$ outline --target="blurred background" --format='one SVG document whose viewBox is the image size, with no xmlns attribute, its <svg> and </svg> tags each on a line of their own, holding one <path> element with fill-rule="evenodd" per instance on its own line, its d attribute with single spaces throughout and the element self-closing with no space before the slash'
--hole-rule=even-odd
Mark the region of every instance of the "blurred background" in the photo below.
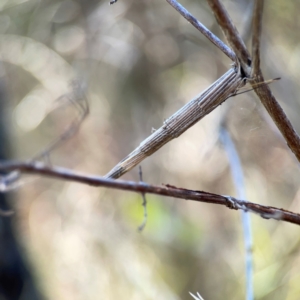
<svg viewBox="0 0 300 300">
<path fill-rule="evenodd" d="M 120 0 L 112 6 L 107 1 L 59 0 L 0 0 L 0 64 L 1 158 L 27 160 L 37 156 L 65 132 L 74 121 L 80 122 L 85 101 L 89 102 L 89 113 L 75 136 L 56 147 L 46 158 L 49 163 L 89 174 L 104 175 L 151 133 L 152 128 L 159 128 L 165 119 L 206 88 L 230 68 L 231 62 L 164 1 L 152 0 Z M 16 212 L 11 218 L 0 218 L 0 300 L 13 299 L 112 299 L 192 299 L 188 292 L 199 293 L 206 299 L 245 299 L 244 249 L 240 213 L 223 207 L 151 195 L 147 195 L 148 220 L 144 231 L 137 231 L 143 220 L 142 196 L 138 194 L 31 176 L 23 176 L 16 189 L 2 196 L 0 204 L 3 209 L 12 209 Z M 225 123 L 238 150 L 244 171 L 247 200 L 300 212 L 300 166 L 252 91 L 230 99 L 177 139 L 168 144 L 142 163 L 143 180 L 151 184 L 167 184 L 234 196 L 236 192 L 232 180 L 226 152 L 219 139 L 220 124 Z M 273 83 L 271 88 L 296 129 L 300 133 L 300 84 L 300 21 L 299 17 L 300 1 L 265 0 L 261 61 L 266 80 L 281 76 L 281 81 Z M 300 289 L 299 227 L 252 215 L 255 299 L 299 299 Z M 250 49 L 252 1 L 226 1 L 225 5 Z M 206 2 L 183 0 L 182 4 L 219 37 L 224 38 Z M 138 167 L 121 178 L 139 181 Z"/>
</svg>

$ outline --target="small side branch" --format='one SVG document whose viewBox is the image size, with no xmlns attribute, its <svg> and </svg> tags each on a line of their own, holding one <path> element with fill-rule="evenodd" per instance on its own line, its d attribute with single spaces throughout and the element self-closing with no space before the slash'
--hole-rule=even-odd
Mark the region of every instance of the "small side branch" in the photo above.
<svg viewBox="0 0 300 300">
<path fill-rule="evenodd" d="M 142 193 L 142 198 L 143 200 L 142 204 L 144 211 L 144 218 L 142 223 L 138 228 L 139 231 L 143 231 L 143 229 L 144 229 L 147 222 L 147 216 L 148 218 L 147 209 L 147 202 L 146 198 L 145 193 Z M 143 181 L 142 168 L 143 167 L 139 166 L 139 179 L 142 184 Z"/>
<path fill-rule="evenodd" d="M 5 172 L 18 171 L 21 173 L 33 174 L 41 176 L 86 184 L 98 187 L 102 186 L 103 187 L 131 191 L 141 193 L 147 193 L 171 197 L 181 199 L 191 200 L 205 203 L 209 203 L 221 205 L 237 210 L 249 211 L 250 212 L 255 213 L 266 219 L 272 219 L 284 221 L 295 224 L 300 225 L 300 214 L 295 213 L 279 208 L 262 205 L 237 199 L 230 196 L 221 195 L 195 190 L 190 190 L 168 185 L 162 186 L 150 185 L 143 182 L 135 182 L 109 179 L 101 177 L 82 174 L 75 172 L 71 170 L 59 167 L 50 167 L 43 163 L 39 162 L 14 162 L 6 161 L 4 162 L 0 162 L 0 171 L 7 171 Z"/>
<path fill-rule="evenodd" d="M 265 108 L 271 117 L 286 141 L 288 146 L 294 154 L 300 163 L 300 138 L 299 136 L 293 127 L 290 121 L 272 93 L 268 85 L 263 85 L 260 87 L 254 89 L 255 93 L 257 94 Z M 256 77 L 249 81 L 253 87 L 260 82 L 262 82 L 265 80 L 260 69 Z"/>
</svg>

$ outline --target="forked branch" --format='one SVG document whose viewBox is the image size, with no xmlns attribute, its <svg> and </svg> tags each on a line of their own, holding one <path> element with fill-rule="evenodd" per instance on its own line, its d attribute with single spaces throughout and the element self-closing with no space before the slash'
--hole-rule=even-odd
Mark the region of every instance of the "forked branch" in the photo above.
<svg viewBox="0 0 300 300">
<path fill-rule="evenodd" d="M 251 68 L 246 67 L 251 60 L 247 50 L 243 42 L 241 42 L 241 38 L 224 6 L 222 4 L 220 0 L 207 0 L 216 17 L 217 20 L 231 46 L 239 59 L 244 72 L 250 83 L 254 87 L 258 84 L 265 81 L 265 80 L 259 67 L 256 72 L 255 77 L 251 78 Z M 295 155 L 300 163 L 300 138 L 294 129 L 290 121 L 272 93 L 268 85 L 261 85 L 260 87 L 254 89 L 260 100 L 271 117 L 286 141 L 288 146 Z M 262 13 L 257 10 L 262 9 L 262 5 L 258 3 L 264 0 L 255 0 L 258 2 L 255 6 L 254 18 L 253 22 L 255 30 L 255 34 L 260 34 L 260 32 Z M 254 38 L 255 48 L 259 47 L 259 37 Z M 255 55 L 259 55 L 259 49 L 256 49 L 253 54 Z M 256 65 L 255 70 L 260 59 L 256 57 Z"/>
</svg>

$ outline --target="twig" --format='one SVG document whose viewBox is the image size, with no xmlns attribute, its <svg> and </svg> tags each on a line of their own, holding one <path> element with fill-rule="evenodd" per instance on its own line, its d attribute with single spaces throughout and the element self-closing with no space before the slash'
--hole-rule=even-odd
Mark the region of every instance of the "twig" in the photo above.
<svg viewBox="0 0 300 300">
<path fill-rule="evenodd" d="M 222 3 L 218 0 L 207 0 L 208 3 L 216 18 L 216 19 L 224 33 L 225 36 L 230 46 L 233 50 L 238 58 L 243 70 L 247 75 L 250 71 L 250 67 L 251 61 L 250 56 L 246 47 L 230 17 Z"/>
<path fill-rule="evenodd" d="M 219 0 L 207 0 L 213 11 L 219 24 L 231 46 L 235 52 L 240 62 L 246 77 L 248 77 L 250 84 L 255 86 L 257 84 L 265 81 L 260 68 L 255 78 L 251 78 L 251 68 L 249 68 L 249 63 L 251 59 L 245 46 L 241 38 L 224 7 Z M 269 88 L 267 85 L 263 85 L 259 88 L 255 88 L 255 92 L 278 128 L 286 141 L 288 146 L 295 155 L 300 163 L 300 138 L 294 129 L 291 123 Z"/>
<path fill-rule="evenodd" d="M 252 27 L 253 31 L 252 42 L 252 65 L 251 78 L 256 77 L 256 76 L 259 72 L 260 66 L 260 45 L 261 31 L 262 25 L 263 5 L 264 1 L 262 0 L 255 0 L 254 8 L 253 13 Z"/>
<path fill-rule="evenodd" d="M 222 41 L 210 31 L 200 22 L 186 9 L 179 3 L 175 0 L 165 0 L 174 8 L 189 22 L 206 37 L 215 45 L 226 55 L 233 61 L 236 62 L 236 56 L 234 52 Z"/>
<path fill-rule="evenodd" d="M 270 89 L 267 85 L 264 85 L 259 88 L 255 89 L 255 93 L 257 94 L 265 108 L 269 114 L 272 118 L 277 127 L 280 131 L 287 143 L 287 144 L 300 163 L 300 138 L 299 136 L 293 127 L 290 121 L 272 93 Z M 259 72 L 254 79 L 249 81 L 253 85 L 264 80 L 264 79 L 260 69 Z"/>
<path fill-rule="evenodd" d="M 243 172 L 241 164 L 238 153 L 229 133 L 223 125 L 220 129 L 221 139 L 226 150 L 228 157 L 230 165 L 232 175 L 237 194 L 238 199 L 246 199 L 245 187 L 244 180 Z M 253 245 L 252 240 L 251 225 L 251 221 L 250 216 L 248 212 L 242 211 L 242 217 L 244 233 L 245 252 L 246 262 L 246 299 L 250 300 L 254 299 L 253 290 L 253 258 L 252 251 Z"/>
<path fill-rule="evenodd" d="M 146 198 L 145 193 L 140 193 L 142 194 L 142 198 L 143 200 L 142 204 L 144 211 L 144 218 L 142 223 L 138 228 L 139 231 L 142 231 L 144 228 L 146 224 L 147 220 L 147 202 Z M 142 169 L 141 165 L 140 167 L 139 165 L 139 179 L 141 183 L 143 182 Z"/>
<path fill-rule="evenodd" d="M 201 119 L 226 100 L 231 95 L 235 93 L 237 89 L 244 83 L 240 73 L 239 66 L 236 66 L 227 72 L 200 95 L 189 102 L 164 122 L 164 125 L 157 130 L 140 144 L 137 148 L 114 167 L 105 177 L 108 178 L 118 178 L 134 167 L 147 157 L 154 153 L 171 140 L 178 137 Z"/>
<path fill-rule="evenodd" d="M 99 187 L 99 186 L 116 189 L 125 190 L 141 193 L 147 193 L 177 198 L 181 199 L 192 200 L 205 203 L 209 203 L 223 205 L 232 209 L 252 212 L 257 214 L 266 219 L 272 219 L 284 221 L 295 224 L 300 225 L 300 214 L 295 213 L 279 208 L 262 205 L 237 199 L 233 197 L 229 196 L 215 194 L 202 191 L 179 188 L 170 185 L 160 186 L 151 185 L 144 183 L 109 179 L 97 176 L 86 175 L 72 171 L 72 170 L 59 167 L 50 167 L 41 162 L 17 162 L 5 161 L 0 163 L 0 171 L 18 171 L 21 173 L 33 174 L 48 177 L 81 183 Z"/>
</svg>

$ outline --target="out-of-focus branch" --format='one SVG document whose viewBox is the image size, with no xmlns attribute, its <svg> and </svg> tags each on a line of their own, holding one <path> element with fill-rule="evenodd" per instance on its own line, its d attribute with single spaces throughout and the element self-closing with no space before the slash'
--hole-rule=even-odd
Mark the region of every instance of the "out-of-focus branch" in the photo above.
<svg viewBox="0 0 300 300">
<path fill-rule="evenodd" d="M 144 211 L 144 218 L 142 223 L 138 228 L 139 231 L 141 231 L 145 228 L 147 221 L 148 214 L 147 211 L 147 202 L 146 198 L 145 193 L 142 193 L 142 204 Z M 143 181 L 142 168 L 143 167 L 139 166 L 139 177 L 141 184 Z"/>
<path fill-rule="evenodd" d="M 215 45 L 226 55 L 233 61 L 236 62 L 236 56 L 234 52 L 222 41 L 210 31 L 199 21 L 187 10 L 180 4 L 175 0 L 165 0 L 174 8 L 189 22 L 207 38 Z"/>
<path fill-rule="evenodd" d="M 244 177 L 241 162 L 237 151 L 233 141 L 230 135 L 225 126 L 221 126 L 220 131 L 220 138 L 222 142 L 227 153 L 233 180 L 237 195 L 238 198 L 242 199 L 246 199 L 246 194 L 245 190 Z M 253 249 L 251 226 L 251 219 L 249 213 L 242 211 L 242 216 L 244 235 L 245 250 L 246 266 L 246 300 L 254 300 L 253 289 L 253 258 L 252 247 Z"/>
<path fill-rule="evenodd" d="M 74 108 L 77 114 L 76 118 L 72 121 L 68 127 L 53 141 L 44 149 L 34 156 L 31 160 L 37 160 L 44 159 L 49 160 L 49 155 L 50 157 L 51 152 L 60 146 L 65 142 L 75 136 L 81 127 L 83 122 L 89 114 L 89 105 L 84 91 L 85 87 L 83 87 L 81 82 L 75 80 L 72 84 L 72 91 L 69 95 L 65 95 L 59 98 L 58 101 L 65 99 L 68 105 L 72 105 Z M 61 107 L 61 104 L 58 106 Z"/>
<path fill-rule="evenodd" d="M 258 84 L 265 81 L 265 80 L 259 67 L 255 77 L 251 79 L 251 69 L 249 66 L 249 62 L 251 62 L 251 58 L 238 32 L 232 22 L 225 8 L 219 0 L 207 0 L 216 17 L 217 20 L 232 48 L 236 53 L 244 72 L 250 83 L 254 87 Z M 294 154 L 300 163 L 300 138 L 294 129 L 290 121 L 267 85 L 263 85 L 260 87 L 254 89 L 260 100 L 278 128 L 286 141 L 288 146 Z"/>
<path fill-rule="evenodd" d="M 141 182 L 135 182 L 109 179 L 101 177 L 82 174 L 75 172 L 71 170 L 59 167 L 50 167 L 41 162 L 17 162 L 5 161 L 0 163 L 0 171 L 4 171 L 8 172 L 17 171 L 21 173 L 33 174 L 48 177 L 81 183 L 99 187 L 99 186 L 116 189 L 125 190 L 141 193 L 147 193 L 201 202 L 223 205 L 232 209 L 252 212 L 257 214 L 266 219 L 272 219 L 284 221 L 295 224 L 300 225 L 300 214 L 295 213 L 279 208 L 262 205 L 237 199 L 230 196 L 221 195 L 195 190 L 190 190 L 168 185 L 161 186 L 151 185 Z M 2 192 L 5 192 L 5 176 L 0 184 Z"/>
<path fill-rule="evenodd" d="M 243 41 L 231 19 L 225 8 L 222 3 L 218 0 L 207 0 L 208 3 L 215 16 L 218 23 L 223 31 L 226 38 L 230 46 L 233 50 L 238 58 L 241 65 L 245 73 L 249 73 L 250 69 L 251 59 L 248 51 Z"/>
<path fill-rule="evenodd" d="M 251 77 L 257 77 L 255 76 L 259 73 L 260 67 L 260 48 L 261 30 L 262 26 L 263 6 L 263 0 L 255 0 L 252 23 L 253 34 L 252 39 L 252 66 Z"/>
</svg>

